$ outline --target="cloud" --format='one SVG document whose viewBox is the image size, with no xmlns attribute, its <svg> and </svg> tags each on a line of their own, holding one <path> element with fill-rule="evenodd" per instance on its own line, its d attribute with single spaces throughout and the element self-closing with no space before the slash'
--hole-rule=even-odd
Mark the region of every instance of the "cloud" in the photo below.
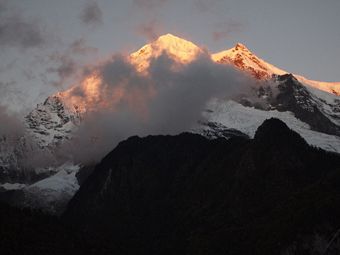
<svg viewBox="0 0 340 255">
<path fill-rule="evenodd" d="M 157 8 L 163 7 L 169 0 L 133 0 L 133 3 L 135 7 L 144 9 L 145 10 L 151 11 Z"/>
<path fill-rule="evenodd" d="M 46 82 L 56 87 L 59 87 L 66 84 L 67 80 L 75 79 L 84 66 L 83 62 L 87 62 L 84 59 L 97 53 L 98 49 L 94 47 L 88 46 L 84 38 L 81 38 L 74 41 L 63 51 L 57 51 L 49 56 L 49 63 L 53 64 L 45 70 L 49 74 L 56 74 L 58 79 L 51 82 Z"/>
<path fill-rule="evenodd" d="M 46 38 L 47 36 L 41 23 L 36 20 L 26 18 L 19 12 L 12 11 L 7 8 L 6 2 L 2 2 L 0 8 L 3 11 L 0 11 L 0 46 L 13 47 L 18 47 L 23 49 L 34 48 L 43 46 L 46 42 Z"/>
<path fill-rule="evenodd" d="M 161 32 L 161 26 L 158 20 L 154 19 L 149 21 L 144 22 L 138 26 L 137 27 L 136 29 L 138 33 L 139 34 L 145 37 L 149 40 L 152 41 L 156 39 L 160 36 Z"/>
<path fill-rule="evenodd" d="M 103 23 L 103 14 L 101 9 L 97 2 L 88 2 L 84 7 L 80 15 L 80 20 L 86 25 L 91 26 L 95 26 L 99 25 Z"/>
<path fill-rule="evenodd" d="M 245 23 L 237 20 L 231 19 L 226 13 L 231 13 L 231 9 L 229 7 L 227 2 L 222 0 L 192 0 L 193 8 L 201 14 L 199 15 L 204 15 L 207 20 L 211 25 L 212 27 L 211 31 L 211 35 L 213 40 L 218 41 L 224 39 L 230 39 L 234 34 L 242 31 L 245 27 Z"/>
<path fill-rule="evenodd" d="M 120 141 L 134 135 L 146 136 L 152 134 L 175 134 L 190 130 L 197 121 L 203 118 L 202 113 L 210 99 L 218 97 L 225 99 L 234 97 L 250 88 L 251 81 L 240 72 L 230 67 L 212 62 L 209 56 L 205 54 L 200 55 L 197 59 L 190 63 L 185 65 L 178 64 L 164 53 L 159 57 L 152 60 L 147 75 L 138 72 L 125 57 L 117 55 L 111 60 L 96 67 L 92 70 L 92 74 L 99 79 L 97 86 L 91 83 L 90 99 L 88 88 L 81 86 L 74 90 L 72 96 L 76 97 L 82 102 L 86 102 L 88 110 L 81 125 L 71 141 L 63 146 L 60 151 L 67 155 L 72 155 L 76 161 L 84 163 L 91 161 L 97 161 L 116 146 Z"/>
<path fill-rule="evenodd" d="M 222 3 L 221 2 L 221 0 L 193 0 L 193 2 L 194 8 L 200 12 L 212 12 L 216 11 L 216 8 L 218 8 L 218 4 Z"/>
<path fill-rule="evenodd" d="M 56 163 L 55 158 L 50 150 L 40 148 L 35 139 L 27 132 L 22 120 L 18 114 L 10 111 L 6 106 L 0 104 L 0 123 L 6 123 L 6 125 L 0 125 L 0 153 L 2 156 L 2 160 L 9 161 L 7 163 L 18 171 L 21 170 L 21 174 L 27 175 L 31 171 L 35 172 L 35 168 L 50 167 Z M 20 172 L 16 173 L 20 175 Z M 12 156 L 5 156 L 10 155 Z"/>
<path fill-rule="evenodd" d="M 80 55 L 84 55 L 96 53 L 98 52 L 98 49 L 94 47 L 88 46 L 84 38 L 80 38 L 71 43 L 70 48 L 70 52 L 74 54 Z"/>
<path fill-rule="evenodd" d="M 7 7 L 8 3 L 8 0 L 0 0 L 0 14 L 6 12 L 8 8 L 8 5 Z"/>
<path fill-rule="evenodd" d="M 214 27 L 214 31 L 212 32 L 212 36 L 215 41 L 218 41 L 224 39 L 228 39 L 232 37 L 234 35 L 232 34 L 238 33 L 242 31 L 244 27 L 244 25 L 243 23 L 230 20 L 231 21 L 227 21 L 216 23 L 215 23 Z"/>
<path fill-rule="evenodd" d="M 0 105 L 15 109 L 17 109 L 21 108 L 17 106 L 19 101 L 24 107 L 27 98 L 27 94 L 25 94 L 22 89 L 17 82 L 16 82 L 12 80 L 10 81 L 4 82 L 6 81 L 0 81 Z M 3 124 L 5 122 L 0 122 L 1 123 Z"/>
<path fill-rule="evenodd" d="M 51 67 L 47 68 L 47 72 L 50 73 L 55 73 L 58 75 L 59 79 L 58 81 L 52 82 L 53 85 L 57 87 L 63 85 L 66 80 L 74 74 L 76 73 L 77 69 L 77 65 L 74 59 L 68 55 L 64 54 L 55 53 L 50 56 L 50 60 L 58 64 L 57 65 L 56 67 Z"/>
<path fill-rule="evenodd" d="M 24 133 L 24 129 L 22 124 L 17 117 L 13 114 L 11 114 L 7 107 L 3 105 L 0 105 L 0 123 L 2 123 L 0 126 L 0 141 L 4 142 L 2 141 L 5 136 L 7 139 L 20 137 Z"/>
<path fill-rule="evenodd" d="M 150 41 L 155 39 L 159 37 L 162 33 L 162 26 L 161 11 L 168 2 L 171 2 L 168 0 L 133 0 L 133 14 L 142 14 L 142 19 L 135 25 L 135 29 L 138 35 L 141 35 L 145 37 Z"/>
</svg>

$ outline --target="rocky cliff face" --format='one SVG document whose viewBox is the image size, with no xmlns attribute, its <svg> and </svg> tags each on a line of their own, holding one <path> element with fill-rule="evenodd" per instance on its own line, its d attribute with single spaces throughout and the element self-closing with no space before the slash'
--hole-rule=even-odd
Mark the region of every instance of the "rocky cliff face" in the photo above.
<svg viewBox="0 0 340 255">
<path fill-rule="evenodd" d="M 72 162 L 65 162 L 57 160 L 56 151 L 61 144 L 67 140 L 72 138 L 72 132 L 76 130 L 82 119 L 83 112 L 81 108 L 75 105 L 69 105 L 61 93 L 46 98 L 45 103 L 38 104 L 36 108 L 27 115 L 23 122 L 24 132 L 21 136 L 11 137 L 3 137 L 0 143 L 0 200 L 19 207 L 25 207 L 36 208 L 54 214 L 59 214 L 64 210 L 67 203 L 79 187 L 76 175 L 80 167 Z"/>
<path fill-rule="evenodd" d="M 26 116 L 25 121 L 27 128 L 28 132 L 35 138 L 40 147 L 51 147 L 55 146 L 59 144 L 64 140 L 70 139 L 72 130 L 81 123 L 83 111 L 76 105 L 68 105 L 66 100 L 63 98 L 61 93 L 51 96 L 46 99 L 44 103 L 38 104 L 36 108 Z"/>
<path fill-rule="evenodd" d="M 277 110 L 281 112 L 292 112 L 296 118 L 303 122 L 308 124 L 312 130 L 327 134 L 339 136 L 340 134 L 340 100 L 335 96 L 328 94 L 315 95 L 312 90 L 310 90 L 296 79 L 294 75 L 290 74 L 275 76 L 256 87 L 253 88 L 255 94 L 251 95 L 245 95 L 238 101 L 242 104 L 246 106 L 268 111 L 269 110 Z"/>
</svg>

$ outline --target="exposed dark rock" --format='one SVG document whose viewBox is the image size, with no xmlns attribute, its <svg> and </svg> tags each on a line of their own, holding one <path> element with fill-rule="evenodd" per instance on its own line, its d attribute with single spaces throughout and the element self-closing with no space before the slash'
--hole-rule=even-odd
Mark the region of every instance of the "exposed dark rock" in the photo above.
<svg viewBox="0 0 340 255">
<path fill-rule="evenodd" d="M 210 139 L 223 138 L 230 139 L 228 138 L 237 137 L 241 137 L 249 140 L 249 136 L 240 131 L 236 129 L 228 128 L 222 124 L 221 123 L 213 122 L 198 122 L 201 126 L 200 130 L 199 128 L 199 133 L 204 136 Z"/>
<path fill-rule="evenodd" d="M 340 127 L 333 123 L 322 111 L 322 105 L 319 105 L 317 101 L 313 98 L 307 88 L 297 81 L 293 75 L 289 74 L 283 75 L 278 78 L 280 82 L 281 82 L 279 86 L 280 93 L 276 96 L 275 105 L 279 111 L 290 111 L 294 113 L 297 118 L 310 125 L 312 129 L 323 133 L 340 136 Z"/>
<path fill-rule="evenodd" d="M 312 245 L 310 237 L 317 233 L 325 238 L 335 231 L 340 222 L 335 216 L 340 208 L 339 188 L 330 188 L 325 182 L 340 180 L 339 173 L 340 160 L 338 156 L 311 147 L 298 135 L 278 119 L 266 120 L 258 130 L 254 140 L 240 138 L 209 140 L 194 134 L 182 134 L 176 137 L 166 136 L 151 136 L 144 138 L 133 137 L 119 144 L 117 148 L 105 157 L 69 204 L 69 208 L 64 216 L 64 220 L 90 232 L 101 233 L 105 244 L 110 246 L 109 239 L 125 253 L 154 254 L 243 254 L 279 254 L 297 241 L 296 254 L 311 251 Z M 331 248 L 339 251 L 339 246 Z"/>
<path fill-rule="evenodd" d="M 239 137 L 209 140 L 199 135 L 186 133 L 175 136 L 149 136 L 144 138 L 132 137 L 122 142 L 97 165 L 94 171 L 84 181 L 79 191 L 72 200 L 61 220 L 41 213 L 15 209 L 0 203 L 0 245 L 2 254 L 189 254 L 299 254 L 334 255 L 340 253 L 340 239 L 338 235 L 340 224 L 340 156 L 311 147 L 298 135 L 276 118 L 265 121 L 258 129 L 254 139 Z"/>
<path fill-rule="evenodd" d="M 274 75 L 271 80 L 268 80 L 254 89 L 254 93 L 257 97 L 255 100 L 248 95 L 247 97 L 239 99 L 238 102 L 247 107 L 254 107 L 261 110 L 277 110 L 283 112 L 292 112 L 296 118 L 309 125 L 311 129 L 326 134 L 340 136 L 340 126 L 335 123 L 332 119 L 338 121 L 339 119 L 338 113 L 339 103 L 335 100 L 333 104 L 328 103 L 324 100 L 315 96 L 291 74 L 287 74 L 283 75 Z M 332 112 L 326 112 L 325 108 L 330 108 Z"/>
</svg>

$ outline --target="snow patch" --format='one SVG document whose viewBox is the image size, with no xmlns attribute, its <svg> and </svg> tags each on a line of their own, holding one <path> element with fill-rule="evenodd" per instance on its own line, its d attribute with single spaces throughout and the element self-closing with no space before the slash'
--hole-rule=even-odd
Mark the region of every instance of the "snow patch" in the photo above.
<svg viewBox="0 0 340 255">
<path fill-rule="evenodd" d="M 52 214 L 60 214 L 65 208 L 68 202 L 74 195 L 79 188 L 79 186 L 76 175 L 80 168 L 79 166 L 71 163 L 67 163 L 62 165 L 55 169 L 55 174 L 30 185 L 23 184 L 19 183 L 14 183 L 12 184 L 8 183 L 0 184 L 0 188 L 1 187 L 8 191 L 11 190 L 21 190 L 24 194 L 25 198 L 23 202 L 22 206 L 36 209 L 40 209 L 44 211 L 48 212 Z"/>
<path fill-rule="evenodd" d="M 8 191 L 15 190 L 19 190 L 23 189 L 27 186 L 26 184 L 16 183 L 3 183 L 5 184 L 0 184 L 0 188 L 2 188 Z"/>
</svg>

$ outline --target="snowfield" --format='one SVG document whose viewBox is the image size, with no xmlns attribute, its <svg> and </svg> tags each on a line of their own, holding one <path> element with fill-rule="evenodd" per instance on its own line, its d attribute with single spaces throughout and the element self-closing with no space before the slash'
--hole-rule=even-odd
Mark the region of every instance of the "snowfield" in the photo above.
<svg viewBox="0 0 340 255">
<path fill-rule="evenodd" d="M 340 137 L 329 135 L 311 130 L 309 125 L 299 120 L 290 112 L 280 112 L 276 110 L 266 111 L 256 109 L 252 107 L 246 107 L 240 104 L 230 100 L 228 101 L 215 99 L 210 102 L 207 107 L 208 110 L 204 114 L 208 121 L 220 123 L 228 128 L 236 129 L 246 134 L 251 137 L 254 137 L 257 128 L 262 124 L 264 120 L 271 118 L 277 118 L 285 122 L 289 127 L 297 132 L 311 145 L 330 151 L 340 153 Z"/>
<path fill-rule="evenodd" d="M 19 190 L 23 192 L 25 198 L 21 206 L 39 209 L 46 211 L 52 214 L 57 214 L 61 213 L 66 206 L 68 202 L 73 196 L 79 188 L 79 185 L 77 180 L 76 175 L 80 168 L 78 165 L 74 165 L 71 163 L 67 163 L 55 169 L 56 174 L 44 179 L 30 185 L 18 183 L 14 183 L 12 184 L 8 183 L 0 184 L 0 188 L 2 188 L 8 191 L 13 190 Z"/>
</svg>

